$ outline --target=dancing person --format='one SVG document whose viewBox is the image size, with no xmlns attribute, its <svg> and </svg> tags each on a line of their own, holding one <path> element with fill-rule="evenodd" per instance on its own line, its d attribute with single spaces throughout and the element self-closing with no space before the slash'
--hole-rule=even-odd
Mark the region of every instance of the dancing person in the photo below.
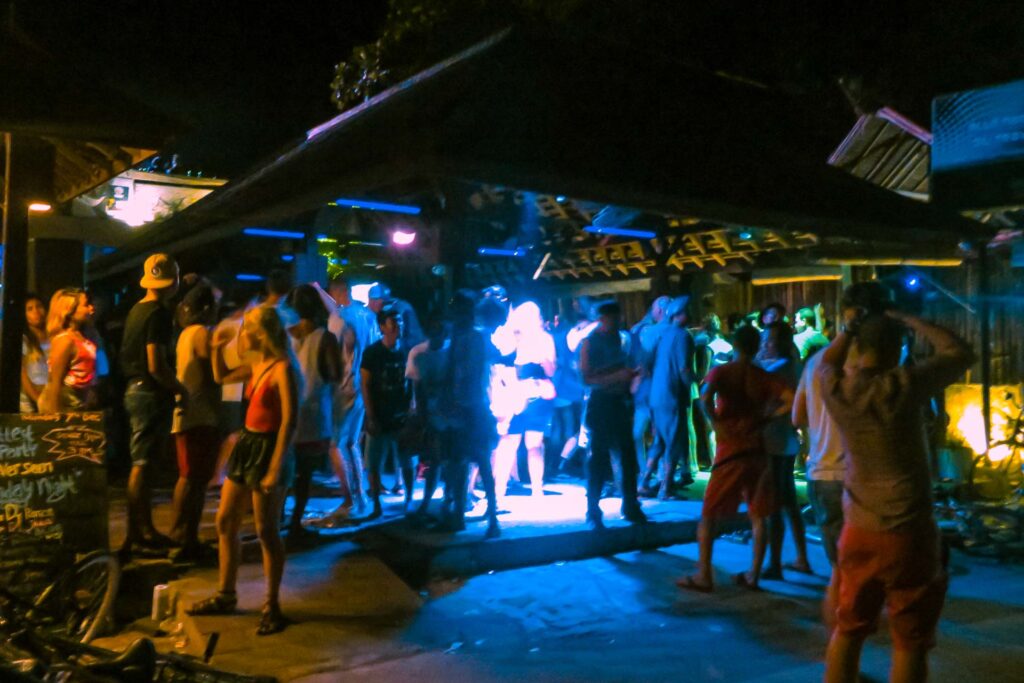
<svg viewBox="0 0 1024 683">
<path fill-rule="evenodd" d="M 237 608 L 237 573 L 241 558 L 240 530 L 242 519 L 251 500 L 256 532 L 261 545 L 267 595 L 256 633 L 261 636 L 276 633 L 284 629 L 288 623 L 281 611 L 279 593 L 285 562 L 285 552 L 279 529 L 279 518 L 294 464 L 290 452 L 298 415 L 299 377 L 292 364 L 288 334 L 275 307 L 260 305 L 245 313 L 239 346 L 246 363 L 229 372 L 222 353 L 227 337 L 214 337 L 212 351 L 214 377 L 217 382 L 248 381 L 246 396 L 248 403 L 242 432 L 231 454 L 216 519 L 219 562 L 219 589 L 215 595 L 195 603 L 186 611 L 191 615 L 230 614 Z"/>
<path fill-rule="evenodd" d="M 503 495 L 511 472 L 516 463 L 516 457 L 520 443 L 526 443 L 532 498 L 542 501 L 545 465 L 544 456 L 544 437 L 550 426 L 553 413 L 554 385 L 551 380 L 555 370 L 555 350 L 553 338 L 544 329 L 544 323 L 538 304 L 528 300 L 512 311 L 509 322 L 515 341 L 516 390 L 525 404 L 512 418 L 509 424 L 507 436 L 500 441 L 496 464 L 497 491 L 499 496 Z"/>
<path fill-rule="evenodd" d="M 149 466 L 157 460 L 170 431 L 175 404 L 183 408 L 187 405 L 188 393 L 175 374 L 169 358 L 173 339 L 173 317 L 168 307 L 179 286 L 178 264 L 167 254 L 154 254 L 146 259 L 140 286 L 147 291 L 143 298 L 133 306 L 125 322 L 120 361 L 122 374 L 127 384 L 124 401 L 131 428 L 130 450 L 132 466 L 128 484 L 128 533 L 121 553 L 128 557 L 134 547 L 159 550 L 174 545 L 169 538 L 157 532 L 153 524 Z"/>
<path fill-rule="evenodd" d="M 770 420 L 764 427 L 763 443 L 772 468 L 776 507 L 769 519 L 769 566 L 761 573 L 764 579 L 782 580 L 783 576 L 782 552 L 786 520 L 788 520 L 796 551 L 796 559 L 784 568 L 806 574 L 813 574 L 808 560 L 805 528 L 796 492 L 794 468 L 800 444 L 789 413 Z M 800 379 L 800 369 L 797 350 L 793 342 L 792 330 L 787 323 L 776 320 L 768 325 L 762 334 L 757 360 L 758 365 L 795 392 Z"/>
<path fill-rule="evenodd" d="M 265 297 L 262 303 L 269 306 L 277 307 L 284 303 L 293 286 L 293 279 L 291 275 L 287 270 L 281 269 L 273 269 L 268 273 L 265 284 Z"/>
<path fill-rule="evenodd" d="M 399 451 L 398 437 L 410 410 L 411 391 L 405 376 L 408 351 L 402 343 L 402 319 L 399 309 L 384 306 L 376 316 L 383 338 L 366 349 L 362 360 L 361 379 L 366 411 L 367 454 L 373 511 L 372 519 L 382 516 L 381 496 L 383 488 L 381 474 L 383 462 L 390 454 L 398 460 L 400 473 L 405 489 L 405 512 L 409 513 L 413 495 L 414 471 L 411 457 Z"/>
<path fill-rule="evenodd" d="M 560 318 L 551 333 L 556 349 L 556 369 L 553 379 L 556 395 L 554 406 L 554 414 L 551 441 L 558 449 L 559 456 L 558 469 L 562 471 L 569 466 L 575 452 L 580 428 L 585 389 L 579 374 L 577 354 L 569 349 L 568 336 L 575 324 L 575 312 Z"/>
<path fill-rule="evenodd" d="M 690 412 L 692 389 L 694 382 L 694 341 L 686 326 L 689 297 L 681 296 L 672 300 L 664 312 L 669 324 L 658 342 L 652 362 L 649 402 L 652 410 L 653 426 L 664 447 L 664 454 L 660 459 L 660 484 L 657 496 L 659 500 L 667 500 L 676 496 L 674 476 L 681 463 L 687 463 L 682 479 L 683 488 L 693 483 L 694 479 L 690 466 Z M 651 479 L 659 465 L 658 454 L 654 454 L 647 462 L 642 485 L 649 492 Z"/>
<path fill-rule="evenodd" d="M 557 407 L 562 401 L 571 401 L 574 408 L 572 424 L 576 427 L 562 443 L 560 454 L 559 469 L 565 468 L 578 451 L 588 449 L 589 441 L 585 418 L 588 393 L 582 379 L 579 363 L 579 349 L 582 342 L 596 327 L 593 300 L 588 296 L 581 296 L 573 300 L 574 323 L 565 330 L 564 339 L 553 336 L 556 347 L 556 360 L 554 380 L 555 392 L 556 419 L 558 418 Z"/>
<path fill-rule="evenodd" d="M 496 422 L 489 408 L 488 389 L 490 378 L 490 343 L 485 334 L 474 326 L 475 298 L 470 290 L 459 290 L 454 295 L 451 306 L 452 326 L 441 379 L 437 410 L 444 416 L 445 428 L 441 433 L 445 459 L 446 489 L 450 489 L 452 498 L 451 514 L 441 528 L 455 533 L 464 529 L 470 465 L 476 465 L 483 485 L 487 505 L 484 517 L 487 521 L 486 540 L 500 536 L 495 481 L 490 460 L 490 454 L 496 439 Z"/>
<path fill-rule="evenodd" d="M 305 283 L 293 289 L 285 301 L 300 319 L 287 329 L 301 378 L 294 438 L 295 469 L 293 511 L 288 527 L 288 543 L 298 543 L 315 535 L 301 525 L 309 499 L 314 471 L 324 466 L 328 460 L 333 430 L 332 420 L 333 416 L 332 398 L 341 375 L 341 362 L 337 339 L 326 329 L 327 313 L 316 289 Z"/>
<path fill-rule="evenodd" d="M 652 428 L 653 423 L 652 412 L 649 401 L 651 381 L 650 373 L 645 370 L 652 366 L 655 350 L 660 339 L 670 322 L 665 318 L 665 312 L 672 299 L 667 296 L 660 296 L 653 302 L 647 315 L 630 330 L 632 338 L 635 358 L 639 366 L 644 369 L 636 385 L 633 397 L 634 403 L 633 435 L 638 464 L 638 472 L 643 472 L 649 460 L 658 460 L 664 450 L 664 446 L 656 430 Z M 640 490 L 642 494 L 654 494 L 649 488 Z M 648 448 L 648 436 L 652 441 Z"/>
<path fill-rule="evenodd" d="M 775 509 L 772 487 L 772 469 L 764 450 L 762 430 L 767 420 L 789 414 L 794 394 L 785 384 L 754 364 L 760 341 L 760 333 L 752 326 L 741 326 L 733 336 L 734 360 L 711 370 L 706 377 L 701 393 L 701 405 L 716 434 L 716 453 L 702 508 L 698 531 L 699 554 L 697 574 L 682 577 L 677 583 L 682 588 L 706 592 L 713 590 L 712 552 L 720 520 L 735 516 L 741 503 L 746 503 L 753 534 L 752 562 L 749 570 L 735 575 L 732 581 L 741 586 L 757 590 L 767 547 L 767 519 Z"/>
<path fill-rule="evenodd" d="M 826 657 L 826 682 L 839 683 L 858 681 L 860 656 L 865 638 L 876 629 L 882 608 L 887 606 L 893 646 L 890 680 L 898 683 L 927 680 L 927 652 L 935 643 L 935 633 L 947 589 L 947 575 L 943 566 L 940 535 L 934 518 L 928 455 L 921 415 L 931 397 L 958 379 L 975 359 L 969 344 L 947 329 L 893 309 L 883 313 L 857 308 L 843 309 L 844 328 L 825 352 L 816 373 L 828 410 L 838 426 L 846 450 L 847 466 L 844 481 L 844 526 L 838 542 L 838 561 L 831 594 L 838 597 L 834 612 L 835 622 Z M 933 346 L 934 356 L 913 367 L 899 367 L 902 337 L 907 328 Z M 855 338 L 858 357 L 850 364 L 847 357 Z"/>
<path fill-rule="evenodd" d="M 786 309 L 781 303 L 773 302 L 765 306 L 760 312 L 756 314 L 757 321 L 757 325 L 760 330 L 765 330 L 771 324 L 775 322 L 785 322 L 786 318 Z"/>
<path fill-rule="evenodd" d="M 173 517 L 171 536 L 182 547 L 174 559 L 180 562 L 204 562 L 207 549 L 200 541 L 198 533 L 204 507 L 206 490 L 216 470 L 220 445 L 220 386 L 214 381 L 210 350 L 210 327 L 216 319 L 217 304 L 213 288 L 207 282 L 200 282 L 190 289 L 178 307 L 178 319 L 182 330 L 176 346 L 176 371 L 178 380 L 188 392 L 189 402 L 175 411 L 170 432 L 174 435 L 179 475 L 173 493 Z"/>
<path fill-rule="evenodd" d="M 393 296 L 389 287 L 384 284 L 376 284 L 368 291 L 368 308 L 377 315 L 386 306 L 398 312 L 402 322 L 402 335 L 401 340 L 404 347 L 410 349 L 422 342 L 425 338 L 415 310 L 409 302 Z"/>
<path fill-rule="evenodd" d="M 88 296 L 82 289 L 66 288 L 57 291 L 51 299 L 46 327 L 50 343 L 48 380 L 39 398 L 39 412 L 48 413 L 91 410 L 99 404 L 96 389 L 96 345 L 83 333 L 92 320 L 95 311 Z"/>
<path fill-rule="evenodd" d="M 620 332 L 621 310 L 617 302 L 602 303 L 597 309 L 598 326 L 582 343 L 580 351 L 580 363 L 583 379 L 590 389 L 587 412 L 587 417 L 590 439 L 590 455 L 587 466 L 587 523 L 593 530 L 604 529 L 601 511 L 599 505 L 605 481 L 614 471 L 619 473 L 618 489 L 622 492 L 622 516 L 633 524 L 647 522 L 637 499 L 637 463 L 633 439 L 633 411 L 631 387 L 639 371 L 630 365 Z M 612 467 L 613 459 L 617 462 L 617 467 Z"/>
<path fill-rule="evenodd" d="M 796 313 L 794 325 L 794 335 L 793 340 L 799 352 L 800 359 L 804 361 L 829 345 L 829 339 L 822 332 L 824 325 L 824 307 L 819 303 L 813 308 L 802 308 Z"/>
<path fill-rule="evenodd" d="M 825 406 L 821 383 L 815 374 L 824 356 L 819 353 L 811 356 L 802 372 L 795 396 L 792 417 L 793 425 L 803 428 L 808 440 L 808 453 L 806 465 L 807 493 L 821 536 L 822 544 L 830 564 L 834 568 L 837 562 L 837 544 L 843 524 L 843 511 L 842 507 L 843 483 L 846 468 L 844 451 L 837 425 Z"/>
<path fill-rule="evenodd" d="M 441 479 L 442 471 L 450 467 L 450 455 L 442 442 L 448 426 L 447 417 L 441 406 L 442 393 L 446 388 L 443 381 L 450 345 L 446 323 L 440 312 L 435 312 L 426 319 L 425 331 L 427 339 L 411 349 L 407 358 L 406 377 L 412 384 L 413 403 L 407 422 L 407 428 L 414 428 L 423 435 L 423 442 L 420 446 L 419 468 L 424 484 L 421 501 L 415 514 L 422 520 L 429 518 L 429 507 Z M 453 492 L 450 486 L 445 486 L 442 510 L 443 516 L 449 516 L 454 499 Z"/>
<path fill-rule="evenodd" d="M 375 313 L 351 297 L 351 285 L 344 276 L 337 276 L 329 282 L 327 292 L 316 283 L 312 283 L 329 312 L 327 328 L 338 340 L 341 357 L 341 375 L 333 398 L 334 424 L 330 454 L 331 465 L 338 477 L 342 490 L 342 503 L 328 516 L 327 525 L 349 515 L 353 510 L 358 514 L 364 513 L 368 505 L 363 486 L 363 456 L 360 445 L 365 417 L 365 398 L 362 391 L 361 370 L 363 355 L 369 346 L 379 340 L 380 332 Z"/>
<path fill-rule="evenodd" d="M 221 414 L 219 423 L 222 441 L 218 454 L 218 463 L 215 469 L 215 477 L 222 478 L 224 467 L 236 442 L 244 423 L 243 398 L 243 384 L 239 382 L 221 384 Z M 214 327 L 212 334 L 213 338 L 222 340 L 221 352 L 228 371 L 239 368 L 243 363 L 238 351 L 238 345 L 245 308 L 238 304 L 235 297 L 231 297 L 228 302 L 235 307 Z"/>
<path fill-rule="evenodd" d="M 22 360 L 20 406 L 20 413 L 38 413 L 39 400 L 48 380 L 48 358 L 50 343 L 46 328 L 47 318 L 47 310 L 44 301 L 37 295 L 28 293 L 25 302 L 25 318 L 26 328 L 22 345 Z"/>
</svg>

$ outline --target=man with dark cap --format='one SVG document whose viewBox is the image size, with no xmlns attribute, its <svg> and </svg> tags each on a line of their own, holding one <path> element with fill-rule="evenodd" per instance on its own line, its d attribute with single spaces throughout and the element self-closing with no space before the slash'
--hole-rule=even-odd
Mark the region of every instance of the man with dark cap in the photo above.
<svg viewBox="0 0 1024 683">
<path fill-rule="evenodd" d="M 683 476 L 683 487 L 693 483 L 693 474 L 690 470 L 689 442 L 691 395 L 694 378 L 694 341 L 687 328 L 689 296 L 678 296 L 671 301 L 664 312 L 669 325 L 660 338 L 653 357 L 649 398 L 654 430 L 664 445 L 665 455 L 661 458 L 659 500 L 666 500 L 674 496 L 674 473 L 682 461 L 686 463 L 686 471 Z M 648 460 L 643 483 L 646 489 L 658 463 L 657 459 Z"/>
<path fill-rule="evenodd" d="M 587 477 L 587 522 L 593 530 L 604 528 L 599 504 L 605 479 L 614 470 L 621 472 L 622 515 L 633 524 L 647 521 L 637 499 L 636 485 L 637 465 L 632 432 L 633 403 L 630 388 L 638 372 L 629 365 L 620 330 L 621 311 L 618 303 L 611 301 L 600 304 L 597 309 L 598 325 L 582 343 L 580 349 L 580 368 L 584 382 L 590 389 L 586 418 L 590 436 L 590 454 Z M 618 468 L 612 468 L 613 456 L 618 462 Z"/>
</svg>

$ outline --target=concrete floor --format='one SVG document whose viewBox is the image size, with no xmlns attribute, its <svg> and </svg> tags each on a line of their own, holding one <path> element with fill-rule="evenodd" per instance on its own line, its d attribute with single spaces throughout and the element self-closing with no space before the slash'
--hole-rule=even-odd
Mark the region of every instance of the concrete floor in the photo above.
<svg viewBox="0 0 1024 683">
<path fill-rule="evenodd" d="M 818 616 L 826 577 L 789 576 L 790 582 L 766 582 L 760 594 L 728 586 L 728 575 L 747 566 L 750 546 L 724 540 L 717 543 L 715 561 L 721 587 L 709 596 L 680 591 L 673 584 L 674 577 L 692 570 L 697 548 L 692 543 L 659 550 L 486 574 L 463 581 L 437 581 L 418 594 L 400 581 L 383 563 L 348 542 L 338 542 L 289 556 L 283 593 L 283 608 L 297 623 L 279 635 L 261 639 L 253 636 L 263 589 L 259 566 L 243 566 L 240 584 L 242 614 L 188 626 L 181 634 L 160 640 L 160 646 L 194 651 L 202 649 L 204 634 L 217 630 L 222 636 L 213 663 L 225 669 L 277 675 L 281 681 L 313 682 L 356 681 L 731 681 L 820 681 L 826 634 Z M 950 592 L 933 658 L 933 681 L 1024 681 L 1024 568 L 954 554 Z M 869 679 L 886 680 L 889 639 L 883 632 L 868 642 L 862 668 Z M 177 586 L 183 603 L 215 588 L 215 570 L 192 571 Z M 812 546 L 812 564 L 823 575 L 827 564 L 819 546 Z M 126 633 L 105 642 L 121 647 L 139 634 Z"/>
</svg>

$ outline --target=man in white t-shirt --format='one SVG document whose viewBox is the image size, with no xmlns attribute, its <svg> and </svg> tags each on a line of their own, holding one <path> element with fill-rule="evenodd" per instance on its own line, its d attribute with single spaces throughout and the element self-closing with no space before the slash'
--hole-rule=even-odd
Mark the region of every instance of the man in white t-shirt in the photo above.
<svg viewBox="0 0 1024 683">
<path fill-rule="evenodd" d="M 359 443 L 365 417 L 365 407 L 361 391 L 360 372 L 363 354 L 370 345 L 380 338 L 380 332 L 374 314 L 361 303 L 352 299 L 350 284 L 342 275 L 331 280 L 326 291 L 313 282 L 329 312 L 328 330 L 336 336 L 340 344 L 342 376 L 333 401 L 335 430 L 330 451 L 331 462 L 342 484 L 343 500 L 336 513 L 345 513 L 354 506 L 357 513 L 366 510 L 367 502 L 364 494 L 362 454 Z"/>
<path fill-rule="evenodd" d="M 843 481 L 846 469 L 843 447 L 838 428 L 826 407 L 820 383 L 814 375 L 822 361 L 822 354 L 814 354 L 806 363 L 795 396 L 792 413 L 793 425 L 803 428 L 808 440 L 808 455 L 806 466 L 808 485 L 807 491 L 822 538 L 822 542 L 830 563 L 835 566 L 837 559 L 837 544 L 843 524 Z"/>
</svg>

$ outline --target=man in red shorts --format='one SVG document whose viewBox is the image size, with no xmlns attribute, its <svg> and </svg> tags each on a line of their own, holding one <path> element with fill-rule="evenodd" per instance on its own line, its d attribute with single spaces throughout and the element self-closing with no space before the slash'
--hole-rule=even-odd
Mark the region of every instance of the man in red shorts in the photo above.
<svg viewBox="0 0 1024 683">
<path fill-rule="evenodd" d="M 832 683 L 858 680 L 861 648 L 866 637 L 876 629 L 882 607 L 887 608 L 893 643 L 891 682 L 925 681 L 927 677 L 927 652 L 934 644 L 936 627 L 945 597 L 947 578 L 942 565 L 940 539 L 934 519 L 928 453 L 922 422 L 923 409 L 931 397 L 959 378 L 974 361 L 970 345 L 949 331 L 915 317 L 891 310 L 864 314 L 854 308 L 846 310 L 846 327 L 826 350 L 817 372 L 825 402 L 839 429 L 848 458 L 844 484 L 844 527 L 838 543 L 838 564 L 830 593 L 836 596 L 835 621 L 826 659 L 826 680 Z M 909 328 L 935 350 L 929 359 L 912 367 L 898 366 L 905 329 Z M 852 339 L 856 340 L 857 357 L 846 367 Z"/>
<path fill-rule="evenodd" d="M 753 556 L 750 570 L 736 575 L 733 580 L 739 585 L 753 589 L 757 588 L 766 549 L 766 520 L 775 510 L 770 464 L 762 445 L 762 428 L 770 418 L 788 414 L 792 406 L 793 392 L 786 384 L 752 363 L 760 345 L 760 334 L 756 328 L 744 325 L 733 336 L 734 360 L 711 370 L 705 378 L 701 393 L 701 406 L 715 431 L 717 446 L 711 477 L 705 495 L 698 531 L 699 552 L 698 573 L 676 581 L 681 588 L 708 592 L 713 588 L 712 551 L 717 532 L 717 522 L 736 515 L 742 502 L 746 502 L 753 532 Z"/>
</svg>

